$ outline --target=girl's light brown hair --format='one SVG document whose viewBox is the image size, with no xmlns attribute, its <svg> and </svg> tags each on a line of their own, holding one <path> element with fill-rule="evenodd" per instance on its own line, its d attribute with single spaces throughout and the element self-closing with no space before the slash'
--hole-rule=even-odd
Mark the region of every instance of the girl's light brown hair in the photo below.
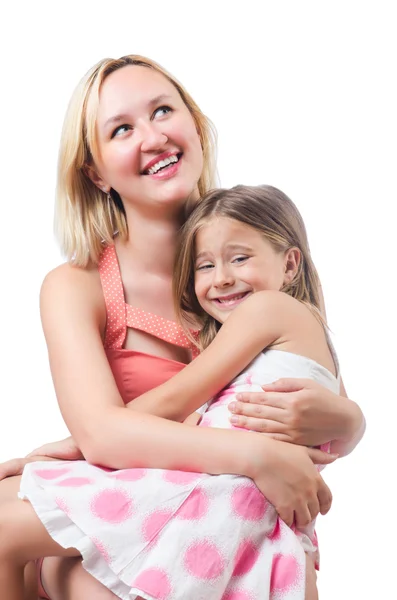
<svg viewBox="0 0 397 600">
<path fill-rule="evenodd" d="M 191 114 L 199 134 L 203 153 L 204 164 L 202 173 L 198 182 L 198 189 L 201 196 L 215 185 L 215 158 L 216 136 L 213 126 L 183 86 L 170 74 L 153 60 L 137 55 L 129 55 L 118 59 L 104 59 L 97 63 L 82 79 L 73 93 L 65 118 L 60 144 L 55 213 L 55 229 L 61 248 L 67 259 L 77 266 L 86 266 L 90 263 L 96 264 L 104 246 L 112 243 L 115 231 L 123 239 L 127 239 L 128 233 L 124 209 L 118 193 L 112 190 L 112 200 L 91 181 L 86 172 L 87 166 L 93 165 L 98 154 L 98 148 L 96 132 L 96 122 L 101 85 L 111 73 L 126 66 L 143 66 L 161 73 L 166 79 L 174 85 Z"/>
<path fill-rule="evenodd" d="M 294 247 L 299 249 L 301 258 L 297 272 L 293 280 L 281 290 L 313 308 L 316 315 L 322 322 L 319 292 L 319 278 L 310 254 L 306 230 L 303 220 L 294 203 L 280 190 L 271 186 L 245 186 L 239 185 L 231 189 L 219 189 L 209 192 L 196 206 L 181 230 L 174 276 L 174 298 L 178 317 L 182 323 L 188 321 L 192 322 L 192 314 L 198 319 L 201 329 L 198 341 L 199 348 L 203 349 L 209 345 L 219 329 L 220 324 L 203 310 L 198 301 L 195 292 L 195 242 L 198 230 L 215 217 L 226 217 L 248 225 L 263 235 L 278 252 L 285 252 Z M 191 333 L 187 332 L 190 338 L 194 341 Z"/>
</svg>

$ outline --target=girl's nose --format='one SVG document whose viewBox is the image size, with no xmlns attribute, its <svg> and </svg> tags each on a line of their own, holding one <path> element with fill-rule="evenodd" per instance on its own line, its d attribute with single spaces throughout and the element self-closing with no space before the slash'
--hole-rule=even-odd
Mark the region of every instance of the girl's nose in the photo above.
<svg viewBox="0 0 397 600">
<path fill-rule="evenodd" d="M 233 276 L 229 269 L 223 267 L 219 267 L 215 269 L 213 284 L 216 287 L 222 288 L 231 286 L 234 282 Z"/>
</svg>

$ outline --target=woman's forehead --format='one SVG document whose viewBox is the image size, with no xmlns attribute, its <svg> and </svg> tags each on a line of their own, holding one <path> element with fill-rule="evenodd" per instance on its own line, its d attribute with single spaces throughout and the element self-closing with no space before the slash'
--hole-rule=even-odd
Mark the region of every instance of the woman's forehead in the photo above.
<svg viewBox="0 0 397 600">
<path fill-rule="evenodd" d="M 99 96 L 98 117 L 98 124 L 104 123 L 104 121 L 115 113 L 127 110 L 131 111 L 144 107 L 158 98 L 181 99 L 178 91 L 172 83 L 161 73 L 149 67 L 129 65 L 121 68 L 110 74 L 104 81 L 101 87 Z"/>
</svg>

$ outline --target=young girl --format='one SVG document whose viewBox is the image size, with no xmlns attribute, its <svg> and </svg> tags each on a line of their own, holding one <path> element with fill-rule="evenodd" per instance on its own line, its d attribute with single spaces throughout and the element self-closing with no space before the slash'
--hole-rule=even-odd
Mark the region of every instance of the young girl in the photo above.
<svg viewBox="0 0 397 600">
<path fill-rule="evenodd" d="M 76 548 L 83 557 L 85 568 L 121 598 L 172 599 L 232 599 L 239 600 L 276 598 L 295 599 L 313 598 L 316 590 L 305 587 L 305 552 L 316 555 L 317 545 L 312 522 L 325 500 L 314 495 L 309 502 L 296 503 L 292 511 L 287 497 L 278 505 L 277 480 L 268 474 L 251 473 L 257 486 L 249 479 L 233 475 L 212 476 L 195 473 L 195 464 L 185 464 L 181 447 L 180 471 L 136 469 L 109 471 L 81 462 L 27 465 L 23 475 L 20 495 L 30 501 L 52 538 L 63 548 Z M 214 395 L 199 426 L 229 428 L 228 407 L 238 392 L 255 390 L 279 377 L 301 377 L 314 379 L 336 393 L 339 388 L 338 371 L 319 310 L 317 274 L 311 261 L 303 222 L 293 203 L 282 193 L 271 187 L 250 188 L 239 186 L 230 190 L 218 190 L 207 195 L 196 208 L 183 228 L 176 268 L 175 296 L 181 319 L 196 317 L 201 325 L 198 346 L 205 349 L 197 359 L 160 388 L 165 404 L 183 396 L 193 410 Z M 29 542 L 13 540 L 14 556 L 27 558 L 27 546 L 55 553 L 54 543 L 49 547 L 45 529 L 30 529 Z M 343 453 L 343 442 L 332 442 L 332 452 Z M 310 526 L 297 530 L 293 521 Z"/>
</svg>

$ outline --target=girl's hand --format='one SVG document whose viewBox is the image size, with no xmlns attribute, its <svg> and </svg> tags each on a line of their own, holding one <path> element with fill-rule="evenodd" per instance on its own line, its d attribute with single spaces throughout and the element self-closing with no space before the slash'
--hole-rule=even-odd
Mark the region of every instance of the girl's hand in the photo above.
<svg viewBox="0 0 397 600">
<path fill-rule="evenodd" d="M 293 523 L 299 528 L 307 526 L 320 513 L 324 515 L 330 510 L 333 495 L 317 470 L 315 464 L 327 464 L 332 463 L 338 455 L 331 455 L 316 449 L 310 449 L 303 446 L 293 445 L 283 442 L 273 441 L 272 446 L 266 445 L 266 451 L 256 455 L 258 460 L 251 476 L 258 488 L 275 508 L 281 519 L 290 527 Z"/>
<path fill-rule="evenodd" d="M 280 379 L 274 383 L 263 386 L 264 392 L 238 393 L 238 401 L 230 404 L 229 408 L 233 414 L 232 419 L 233 424 L 254 431 L 266 433 L 275 439 L 308 446 L 317 446 L 332 440 L 348 440 L 353 438 L 362 425 L 363 416 L 357 404 L 346 398 L 339 396 L 312 380 L 308 379 Z"/>
</svg>

